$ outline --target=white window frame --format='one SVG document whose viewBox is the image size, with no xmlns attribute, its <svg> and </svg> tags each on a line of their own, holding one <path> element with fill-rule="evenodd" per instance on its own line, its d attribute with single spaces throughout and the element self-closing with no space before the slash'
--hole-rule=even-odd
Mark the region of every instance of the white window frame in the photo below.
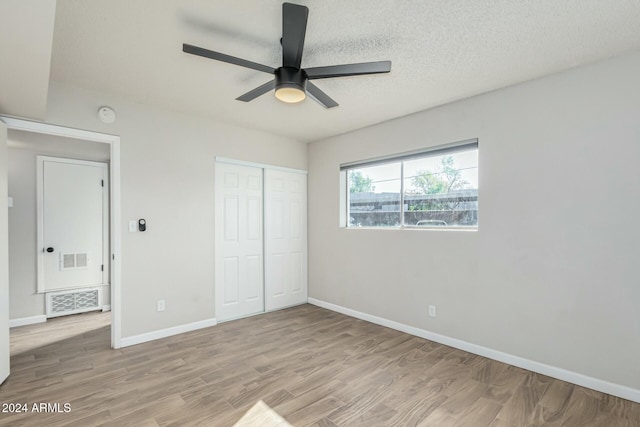
<svg viewBox="0 0 640 427">
<path fill-rule="evenodd" d="M 404 162 L 406 161 L 419 159 L 425 157 L 444 155 L 474 149 L 479 150 L 478 138 L 448 144 L 387 156 L 372 158 L 360 161 L 351 162 L 340 164 L 340 210 L 339 223 L 340 227 L 348 229 L 365 229 L 396 230 L 400 229 L 421 230 L 465 230 L 476 231 L 478 228 L 478 224 L 470 226 L 427 226 L 405 225 L 404 192 Z M 357 227 L 349 226 L 348 222 L 350 215 L 349 211 L 350 201 L 349 181 L 347 175 L 347 171 L 361 168 L 380 165 L 391 163 L 400 163 L 400 226 L 374 226 Z"/>
</svg>

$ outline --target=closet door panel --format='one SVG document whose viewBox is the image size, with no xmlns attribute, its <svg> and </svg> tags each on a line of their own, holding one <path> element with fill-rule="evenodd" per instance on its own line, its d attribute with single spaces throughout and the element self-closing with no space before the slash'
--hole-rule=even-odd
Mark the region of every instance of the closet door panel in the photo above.
<svg viewBox="0 0 640 427">
<path fill-rule="evenodd" d="M 261 168 L 221 163 L 216 163 L 216 178 L 215 187 L 216 191 L 215 248 L 215 283 L 216 317 L 218 322 L 246 316 L 264 311 L 263 240 L 263 190 L 262 186 L 263 172 Z"/>
<path fill-rule="evenodd" d="M 278 309 L 307 302 L 307 213 L 306 174 L 267 169 L 265 173 L 265 307 L 267 311 Z"/>
</svg>

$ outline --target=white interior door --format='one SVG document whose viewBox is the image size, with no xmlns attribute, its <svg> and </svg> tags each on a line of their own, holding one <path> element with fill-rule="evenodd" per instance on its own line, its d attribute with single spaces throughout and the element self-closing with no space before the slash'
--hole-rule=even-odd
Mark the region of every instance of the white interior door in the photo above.
<svg viewBox="0 0 640 427">
<path fill-rule="evenodd" d="M 108 268 L 105 268 L 105 256 L 107 252 L 108 220 L 107 164 L 103 163 L 44 157 L 39 156 L 39 224 L 39 254 L 38 291 L 43 292 L 106 285 Z"/>
<path fill-rule="evenodd" d="M 265 306 L 268 311 L 308 302 L 307 301 L 307 176 L 302 173 L 265 169 Z"/>
<path fill-rule="evenodd" d="M 0 120 L 0 385 L 8 377 L 10 369 L 10 350 L 9 327 L 9 289 L 8 266 L 8 195 L 7 148 L 7 126 Z"/>
<path fill-rule="evenodd" d="M 215 227 L 215 283 L 216 317 L 218 322 L 246 316 L 264 311 L 263 258 L 263 173 L 261 168 L 216 162 Z"/>
</svg>

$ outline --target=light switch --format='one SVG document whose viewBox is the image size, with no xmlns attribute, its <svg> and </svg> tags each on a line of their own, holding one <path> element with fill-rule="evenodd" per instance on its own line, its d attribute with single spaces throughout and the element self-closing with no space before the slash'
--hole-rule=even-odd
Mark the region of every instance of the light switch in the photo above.
<svg viewBox="0 0 640 427">
<path fill-rule="evenodd" d="M 13 197 L 9 196 L 8 199 L 8 207 L 11 208 L 13 207 Z"/>
<path fill-rule="evenodd" d="M 138 228 L 138 221 L 136 220 L 130 220 L 128 224 L 129 233 L 130 232 L 137 232 Z"/>
</svg>

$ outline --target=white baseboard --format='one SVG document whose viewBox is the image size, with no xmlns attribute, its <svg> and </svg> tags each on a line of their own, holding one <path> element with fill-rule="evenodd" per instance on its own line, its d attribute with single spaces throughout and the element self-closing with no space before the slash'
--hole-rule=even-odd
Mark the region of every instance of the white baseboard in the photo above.
<svg viewBox="0 0 640 427">
<path fill-rule="evenodd" d="M 9 322 L 9 326 L 10 328 L 27 325 L 46 322 L 47 318 L 46 315 L 36 315 L 38 316 L 24 317 L 26 318 L 10 319 Z"/>
<path fill-rule="evenodd" d="M 416 336 L 475 354 L 565 381 L 581 386 L 636 402 L 640 403 L 640 390 L 594 378 L 578 373 L 513 355 L 489 348 L 439 334 L 376 316 L 354 310 L 313 298 L 308 298 L 308 303 L 327 309 Z"/>
<path fill-rule="evenodd" d="M 102 312 L 106 312 L 111 311 L 111 305 L 109 304 L 105 305 L 103 305 L 102 308 Z"/>
<path fill-rule="evenodd" d="M 155 331 L 133 336 L 120 338 L 120 347 L 126 347 L 163 338 L 175 335 L 200 329 L 216 325 L 217 323 L 215 318 L 209 319 L 169 328 Z"/>
</svg>

